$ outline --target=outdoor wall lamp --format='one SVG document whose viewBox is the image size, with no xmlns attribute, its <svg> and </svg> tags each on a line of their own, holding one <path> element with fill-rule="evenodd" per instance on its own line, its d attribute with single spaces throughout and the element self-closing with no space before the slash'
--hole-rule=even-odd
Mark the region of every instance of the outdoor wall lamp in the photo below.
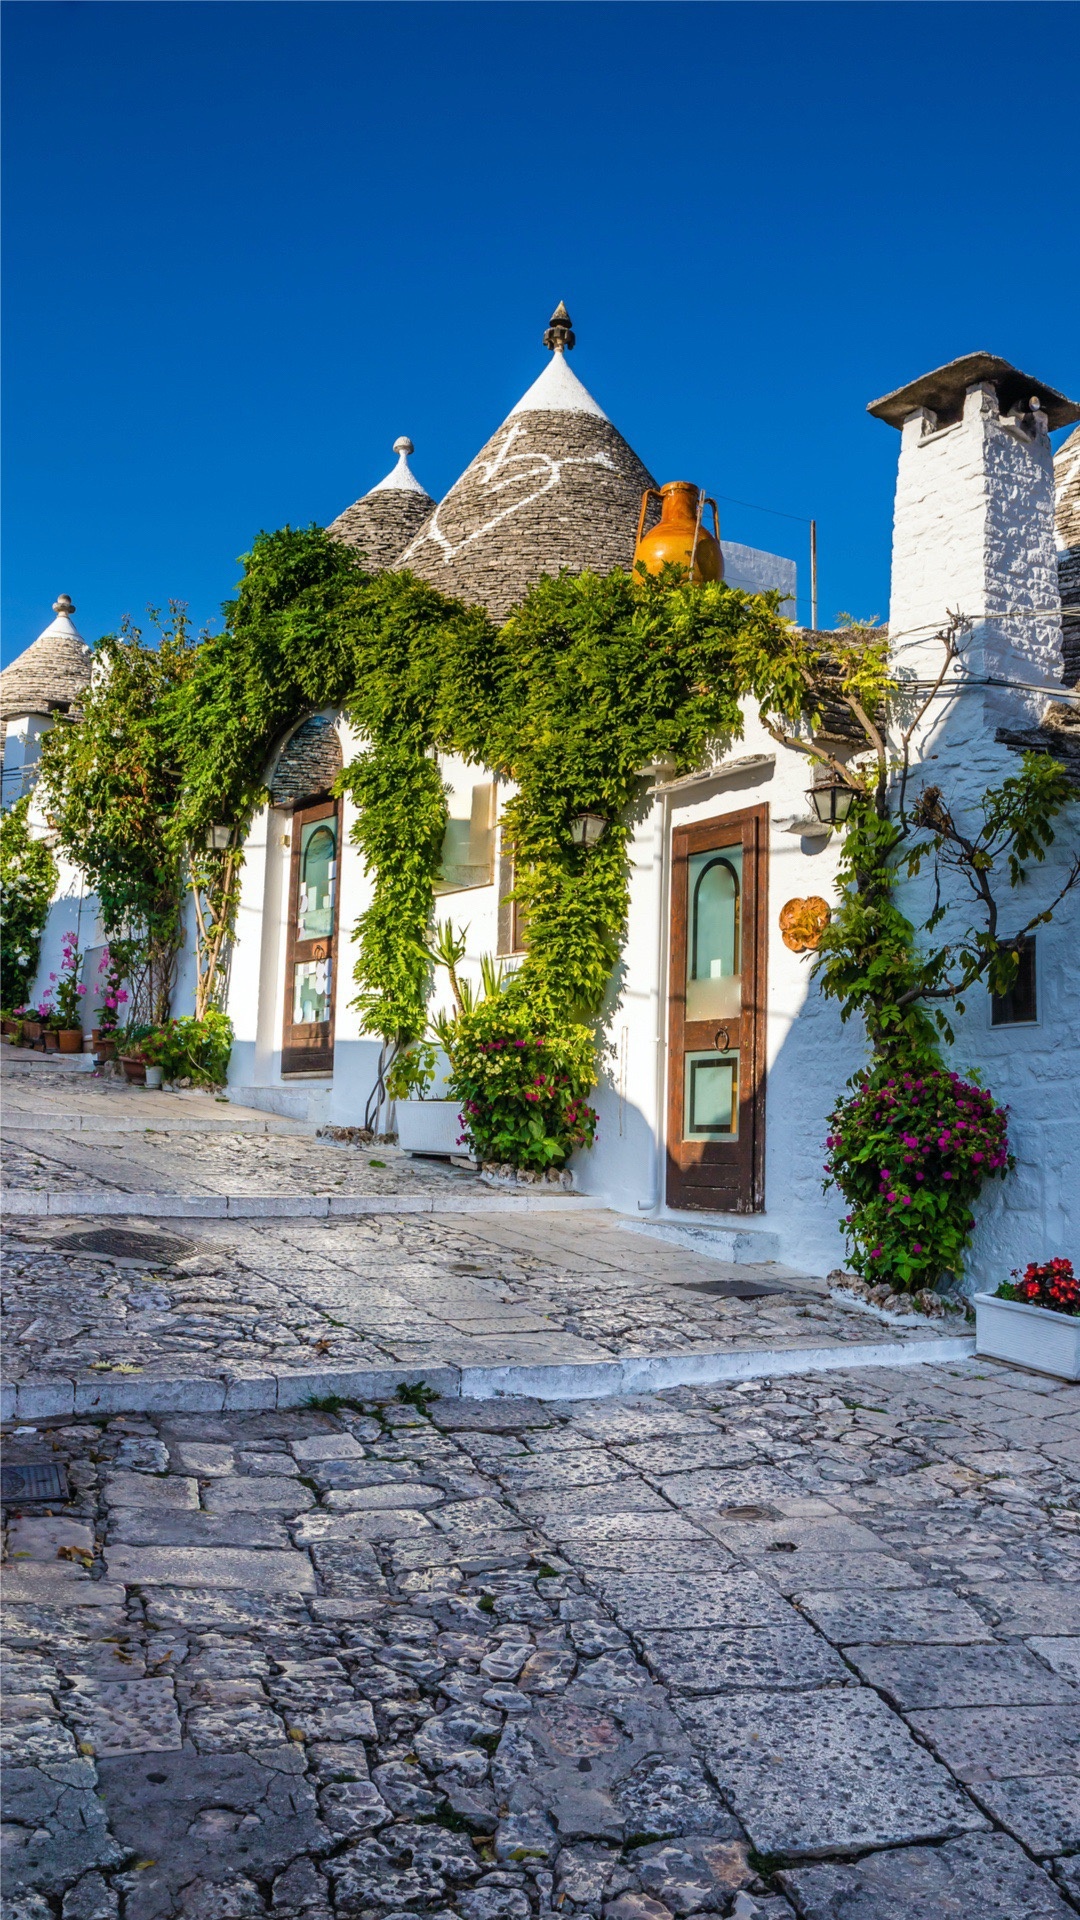
<svg viewBox="0 0 1080 1920">
<path fill-rule="evenodd" d="M 816 779 L 812 787 L 807 790 L 807 796 L 818 820 L 827 827 L 839 827 L 846 820 L 855 796 L 855 790 L 834 773 L 830 772 L 823 777 Z"/>
<path fill-rule="evenodd" d="M 571 839 L 576 846 L 589 848 L 598 843 L 606 830 L 607 822 L 605 817 L 588 811 L 571 817 L 570 826 Z"/>
<path fill-rule="evenodd" d="M 216 851 L 228 850 L 231 837 L 231 828 L 227 825 L 212 825 L 207 829 L 206 842 L 207 850 Z"/>
</svg>

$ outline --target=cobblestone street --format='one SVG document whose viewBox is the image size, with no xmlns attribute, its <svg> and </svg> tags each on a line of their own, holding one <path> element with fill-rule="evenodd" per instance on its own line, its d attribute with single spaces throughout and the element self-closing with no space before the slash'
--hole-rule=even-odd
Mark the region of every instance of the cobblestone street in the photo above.
<svg viewBox="0 0 1080 1920">
<path fill-rule="evenodd" d="M 900 1920 L 943 1914 L 990 1920 L 1049 1920 L 1080 1907 L 1077 1759 L 1080 1662 L 1080 1392 L 974 1362 L 574 1403 L 432 1401 L 225 1416 L 117 1417 L 18 1433 L 6 1459 L 63 1462 L 71 1497 L 9 1506 L 5 1631 L 9 1920 L 165 1920 L 172 1916 L 459 1914 L 465 1920 L 516 1920 L 551 1912 L 656 1920 L 701 1913 L 835 1920 Z"/>
<path fill-rule="evenodd" d="M 214 1106 L 39 1079 L 5 1114 L 14 1172 L 59 1192 L 63 1173 L 144 1183 L 151 1155 L 165 1180 L 171 1153 L 257 1180 L 293 1150 L 292 1188 L 319 1159 L 358 1185 L 389 1174 L 378 1212 L 358 1219 L 16 1218 L 9 1230 L 5 1380 L 17 1410 L 6 1426 L 4 1637 L 6 1792 L 4 1920 L 331 1920 L 691 1919 L 768 1920 L 1057 1920 L 1080 1909 L 1080 1388 L 970 1358 L 964 1325 L 871 1311 L 784 1267 L 727 1262 L 572 1199 L 534 1213 L 458 1174 Z M 409 1196 L 437 1184 L 459 1196 L 452 1210 L 409 1213 Z M 631 1392 L 635 1367 L 659 1387 L 680 1367 L 683 1385 Z"/>
</svg>

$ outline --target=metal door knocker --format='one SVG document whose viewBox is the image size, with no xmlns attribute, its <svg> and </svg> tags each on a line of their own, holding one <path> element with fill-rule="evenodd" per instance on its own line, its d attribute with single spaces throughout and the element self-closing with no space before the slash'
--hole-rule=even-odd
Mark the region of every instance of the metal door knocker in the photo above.
<svg viewBox="0 0 1080 1920">
<path fill-rule="evenodd" d="M 726 1026 L 722 1028 L 718 1028 L 714 1037 L 714 1045 L 718 1051 L 725 1052 L 730 1050 L 730 1043 L 729 1030 Z"/>
</svg>

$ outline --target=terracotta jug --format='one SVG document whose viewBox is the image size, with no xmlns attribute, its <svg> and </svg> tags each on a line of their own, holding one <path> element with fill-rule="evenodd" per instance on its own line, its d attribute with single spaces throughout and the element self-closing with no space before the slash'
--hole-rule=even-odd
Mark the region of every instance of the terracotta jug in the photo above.
<svg viewBox="0 0 1080 1920">
<path fill-rule="evenodd" d="M 646 489 L 642 497 L 633 567 L 643 564 L 648 573 L 658 574 L 665 563 L 674 563 L 685 569 L 693 583 L 721 581 L 724 573 L 716 501 L 706 498 L 698 487 L 688 482 L 672 482 L 658 489 Z M 660 498 L 661 519 L 649 533 L 643 533 L 649 499 Z M 715 532 L 710 533 L 702 523 L 705 507 L 711 507 Z"/>
</svg>

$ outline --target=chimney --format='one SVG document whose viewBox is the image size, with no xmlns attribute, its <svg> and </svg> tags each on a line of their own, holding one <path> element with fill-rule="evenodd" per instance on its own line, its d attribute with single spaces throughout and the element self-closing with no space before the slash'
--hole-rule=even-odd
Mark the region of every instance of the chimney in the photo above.
<svg viewBox="0 0 1080 1920">
<path fill-rule="evenodd" d="M 1080 406 L 997 356 L 976 352 L 953 362 L 870 404 L 868 412 L 899 429 L 901 438 L 894 518 L 890 628 L 898 671 L 924 678 L 937 675 L 941 657 L 933 637 L 953 611 L 967 615 L 972 627 L 954 678 L 977 681 L 979 688 L 950 703 L 950 739 L 956 746 L 1004 726 L 1036 724 L 1046 702 L 1038 688 L 1061 689 L 1061 610 L 1054 523 L 1054 469 L 1048 431 L 1080 418 Z M 1016 681 L 1035 691 L 996 685 Z"/>
</svg>

